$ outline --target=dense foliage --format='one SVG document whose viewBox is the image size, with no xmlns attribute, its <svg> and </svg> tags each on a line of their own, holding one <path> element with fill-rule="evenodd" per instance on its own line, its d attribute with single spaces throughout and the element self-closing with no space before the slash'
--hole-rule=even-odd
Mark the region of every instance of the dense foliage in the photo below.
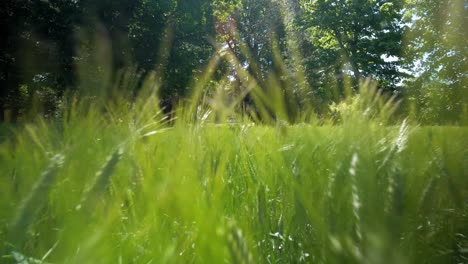
<svg viewBox="0 0 468 264">
<path fill-rule="evenodd" d="M 466 5 L 463 0 L 427 1 L 331 0 L 232 0 L 228 1 L 214 0 L 181 1 L 173 0 L 104 1 L 70 0 L 6 0 L 1 3 L 0 87 L 0 120 L 9 119 L 14 121 L 21 116 L 27 118 L 30 107 L 33 117 L 44 104 L 46 114 L 53 115 L 64 94 L 77 89 L 86 90 L 89 96 L 107 92 L 110 84 L 118 83 L 124 74 L 133 74 L 135 81 L 156 71 L 161 84 L 159 89 L 163 105 L 174 106 L 193 92 L 192 85 L 222 45 L 235 56 L 219 64 L 205 90 L 209 91 L 215 84 L 220 83 L 235 93 L 246 90 L 235 67 L 244 67 L 257 82 L 257 86 L 266 91 L 272 82 L 281 82 L 284 95 L 288 97 L 292 114 L 294 106 L 310 108 L 321 114 L 327 113 L 329 103 L 342 100 L 348 81 L 356 88 L 361 78 L 371 78 L 378 81 L 381 89 L 405 99 L 406 111 L 414 111 L 422 122 L 464 122 L 460 118 L 466 110 L 467 89 L 466 70 Z M 133 95 L 143 83 L 138 82 L 131 87 Z M 247 93 L 245 103 L 251 107 L 251 95 Z"/>
</svg>

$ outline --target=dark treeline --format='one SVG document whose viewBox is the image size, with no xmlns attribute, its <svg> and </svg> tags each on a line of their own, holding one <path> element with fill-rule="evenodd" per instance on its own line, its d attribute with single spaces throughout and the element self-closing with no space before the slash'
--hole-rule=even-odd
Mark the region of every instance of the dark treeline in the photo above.
<svg viewBox="0 0 468 264">
<path fill-rule="evenodd" d="M 392 1 L 376 0 L 193 0 L 189 1 L 167 0 L 4 0 L 0 4 L 0 121 L 9 120 L 15 122 L 19 117 L 26 116 L 33 105 L 41 105 L 45 114 L 51 115 L 59 105 L 63 96 L 70 91 L 84 91 L 91 95 L 98 95 L 120 81 L 123 75 L 136 80 L 134 85 L 127 85 L 133 95 L 144 77 L 155 70 L 159 79 L 162 104 L 170 107 L 189 95 L 192 83 L 219 48 L 233 54 L 238 64 L 257 80 L 259 86 L 265 88 L 272 84 L 274 76 L 284 89 L 284 94 L 293 105 L 312 104 L 315 111 L 324 112 L 329 104 L 343 98 L 347 86 L 357 87 L 359 79 L 370 78 L 377 81 L 381 89 L 405 100 L 405 111 L 417 111 L 420 121 L 429 123 L 444 122 L 457 123 L 466 111 L 467 81 L 466 43 L 467 7 L 463 0 Z M 231 60 L 218 66 L 211 82 L 220 83 L 227 78 L 230 86 L 242 85 Z"/>
</svg>

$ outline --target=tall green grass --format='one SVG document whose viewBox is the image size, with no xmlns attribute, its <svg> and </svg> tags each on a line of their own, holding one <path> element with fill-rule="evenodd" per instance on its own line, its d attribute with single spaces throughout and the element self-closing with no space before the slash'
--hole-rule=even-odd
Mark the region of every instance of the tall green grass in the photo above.
<svg viewBox="0 0 468 264">
<path fill-rule="evenodd" d="M 26 125 L 0 143 L 0 250 L 2 263 L 320 263 L 462 263 L 468 261 L 468 148 L 466 127 L 420 127 L 409 120 L 388 122 L 396 103 L 382 96 L 367 83 L 358 95 L 332 107 L 336 117 L 332 120 L 318 122 L 311 114 L 294 119 L 295 124 L 290 126 L 286 111 L 271 115 L 276 105 L 267 106 L 256 113 L 237 114 L 231 100 L 226 107 L 212 108 L 213 100 L 199 94 L 196 102 L 177 109 L 177 119 L 169 120 L 158 107 L 158 100 L 151 88 L 131 103 L 114 98 L 109 104 L 89 99 L 70 100 L 62 119 L 55 121 L 40 120 Z M 271 118 L 268 125 L 252 122 L 256 114 Z M 257 97 L 264 101 L 260 92 Z"/>
<path fill-rule="evenodd" d="M 264 82 L 256 81 L 231 52 L 223 50 L 214 56 L 193 84 L 191 100 L 182 102 L 173 113 L 167 114 L 161 109 L 157 95 L 161 76 L 155 73 L 147 78 L 137 96 L 133 97 L 139 76 L 134 72 L 124 72 L 117 80 L 114 88 L 95 91 L 89 87 L 80 91 L 79 95 L 64 97 L 57 120 L 39 119 L 15 128 L 0 126 L 0 263 L 402 263 L 462 263 L 468 261 L 468 129 L 464 127 L 420 127 L 414 120 L 393 117 L 399 102 L 380 93 L 371 82 L 362 82 L 360 91 L 337 91 L 348 96 L 343 101 L 330 106 L 330 116 L 319 117 L 313 112 L 327 106 L 308 96 L 304 89 L 291 90 L 304 76 L 288 76 L 287 67 L 276 54 L 285 76 L 270 75 Z M 217 65 L 224 60 L 235 72 L 239 87 L 225 80 L 211 86 Z"/>
</svg>

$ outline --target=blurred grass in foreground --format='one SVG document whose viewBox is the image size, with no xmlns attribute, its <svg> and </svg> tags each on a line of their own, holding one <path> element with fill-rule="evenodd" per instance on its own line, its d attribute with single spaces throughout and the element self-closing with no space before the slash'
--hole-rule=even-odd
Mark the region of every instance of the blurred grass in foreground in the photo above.
<svg viewBox="0 0 468 264">
<path fill-rule="evenodd" d="M 91 100 L 71 100 L 62 119 L 55 122 L 39 120 L 22 128 L 0 145 L 0 249 L 2 263 L 279 263 L 460 263 L 468 261 L 468 178 L 466 173 L 468 164 L 467 127 L 419 127 L 406 120 L 386 125 L 394 105 L 365 84 L 359 96 L 333 107 L 340 121 L 325 121 L 318 127 L 313 118 L 305 118 L 294 126 L 278 119 L 269 126 L 251 123 L 245 115 L 236 115 L 200 105 L 186 106 L 178 110 L 178 120 L 168 120 L 157 107 L 159 99 L 150 91 L 144 92 L 132 103 L 116 98 L 105 104 Z M 225 119 L 218 124 L 213 123 L 219 115 Z M 223 122 L 228 118 L 237 122 Z"/>
<path fill-rule="evenodd" d="M 0 127 L 0 263 L 351 263 L 462 263 L 468 261 L 468 154 L 468 127 L 419 127 L 413 119 L 399 120 L 394 116 L 398 103 L 377 91 L 374 83 L 362 82 L 360 91 L 354 91 L 349 83 L 344 91 L 338 91 L 345 99 L 330 106 L 308 95 L 306 86 L 293 89 L 303 76 L 290 76 L 279 55 L 278 64 L 284 68 L 284 76 L 269 75 L 263 84 L 251 75 L 231 52 L 220 49 L 193 83 L 191 100 L 182 102 L 174 112 L 167 115 L 160 109 L 157 94 L 162 77 L 155 73 L 145 79 L 142 90 L 135 89 L 139 82 L 138 72 L 123 72 L 112 87 L 104 74 L 101 80 L 82 80 L 83 87 L 76 95 L 64 96 L 56 119 L 48 120 L 39 118 L 18 128 Z M 237 86 L 223 79 L 213 85 L 215 70 L 224 58 L 236 76 Z M 330 116 L 317 117 L 315 111 L 330 107 Z M 95 87 L 85 81 L 98 82 Z"/>
</svg>

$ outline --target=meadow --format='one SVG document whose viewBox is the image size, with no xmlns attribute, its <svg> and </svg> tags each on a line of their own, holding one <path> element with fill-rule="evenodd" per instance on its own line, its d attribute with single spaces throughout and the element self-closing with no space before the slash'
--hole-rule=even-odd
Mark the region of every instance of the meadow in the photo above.
<svg viewBox="0 0 468 264">
<path fill-rule="evenodd" d="M 361 263 L 365 264 L 468 263 L 468 101 L 466 51 L 467 0 L 342 0 L 338 1 L 320 0 L 191 0 L 91 1 L 47 0 L 35 1 L 1 0 L 0 11 L 0 264 L 164 263 Z"/>
<path fill-rule="evenodd" d="M 268 125 L 251 122 L 241 116 L 234 122 L 215 122 L 211 111 L 198 109 L 194 119 L 185 118 L 182 109 L 177 120 L 169 120 L 157 106 L 156 96 L 146 96 L 131 104 L 110 104 L 103 110 L 101 105 L 78 101 L 72 104 L 62 118 L 55 121 L 40 119 L 16 129 L 3 128 L 0 150 L 0 263 L 466 263 L 468 259 L 468 176 L 468 128 L 452 126 L 420 126 L 410 119 L 387 122 L 388 117 L 370 103 L 379 94 L 369 93 L 371 98 L 358 107 L 341 112 L 340 122 L 310 120 L 293 124 L 278 122 Z"/>
</svg>

